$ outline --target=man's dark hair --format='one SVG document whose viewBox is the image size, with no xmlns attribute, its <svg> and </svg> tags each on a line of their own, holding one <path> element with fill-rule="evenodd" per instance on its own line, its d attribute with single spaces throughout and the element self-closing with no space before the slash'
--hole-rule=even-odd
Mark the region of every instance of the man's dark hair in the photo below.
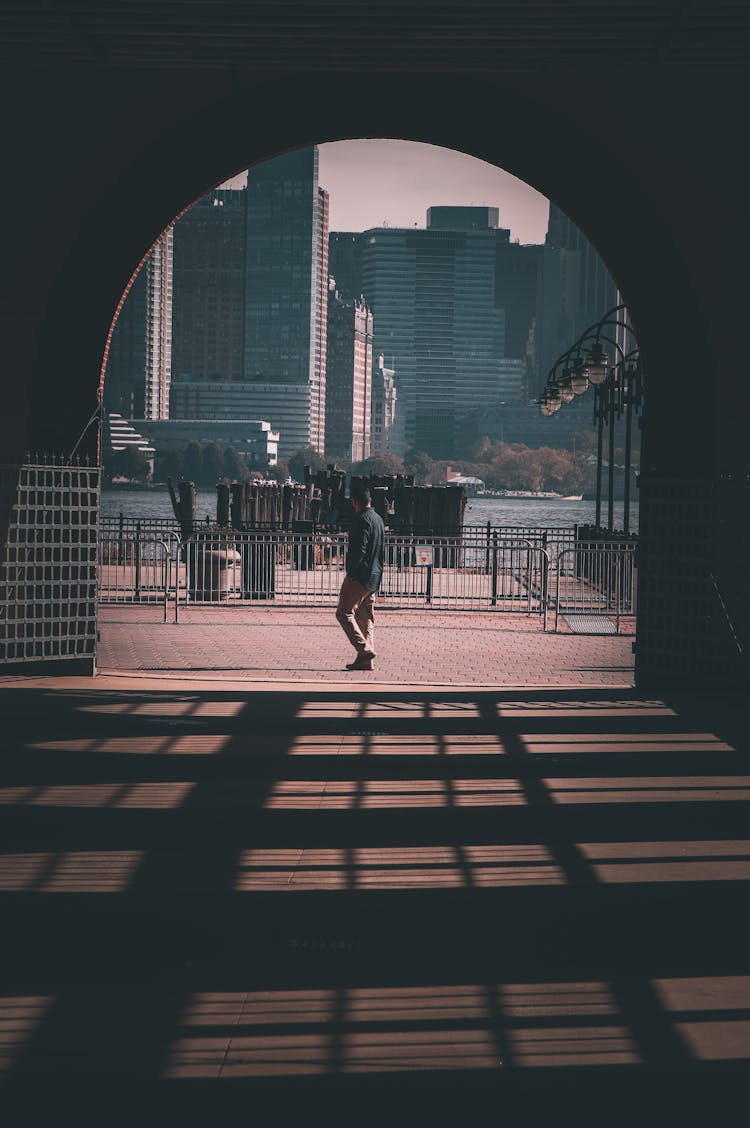
<svg viewBox="0 0 750 1128">
<path fill-rule="evenodd" d="M 351 489 L 350 496 L 352 502 L 355 502 L 365 508 L 371 504 L 371 496 L 369 488 L 365 486 L 356 486 Z"/>
</svg>

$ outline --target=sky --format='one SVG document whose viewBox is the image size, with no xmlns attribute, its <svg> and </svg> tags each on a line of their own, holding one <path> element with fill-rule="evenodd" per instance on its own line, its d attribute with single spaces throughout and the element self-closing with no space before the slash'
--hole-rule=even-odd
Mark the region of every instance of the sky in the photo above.
<svg viewBox="0 0 750 1128">
<path fill-rule="evenodd" d="M 427 207 L 442 205 L 498 206 L 500 227 L 510 228 L 511 239 L 524 243 L 543 243 L 547 227 L 548 200 L 524 182 L 497 167 L 460 152 L 418 142 L 381 139 L 360 139 L 322 144 L 319 148 L 319 182 L 330 194 L 329 229 L 333 231 L 356 231 L 384 225 L 399 227 L 425 226 Z M 244 178 L 236 177 L 227 184 L 238 186 Z"/>
</svg>

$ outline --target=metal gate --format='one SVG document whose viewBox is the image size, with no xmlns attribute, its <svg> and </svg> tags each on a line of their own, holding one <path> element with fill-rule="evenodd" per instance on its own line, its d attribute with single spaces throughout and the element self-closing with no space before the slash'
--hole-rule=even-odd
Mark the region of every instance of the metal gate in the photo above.
<svg viewBox="0 0 750 1128">
<path fill-rule="evenodd" d="M 635 617 L 637 587 L 636 547 L 633 541 L 607 541 L 581 542 L 559 553 L 555 565 L 554 595 L 551 600 L 554 612 L 554 631 L 559 631 L 560 619 L 565 619 L 568 626 L 577 633 L 620 633 L 623 619 Z"/>
<path fill-rule="evenodd" d="M 163 608 L 163 621 L 168 622 L 170 601 L 174 602 L 176 614 L 179 597 L 179 567 L 180 539 L 177 533 L 153 533 L 138 526 L 126 533 L 116 530 L 100 531 L 97 576 L 97 591 L 99 604 L 160 604 Z"/>
</svg>

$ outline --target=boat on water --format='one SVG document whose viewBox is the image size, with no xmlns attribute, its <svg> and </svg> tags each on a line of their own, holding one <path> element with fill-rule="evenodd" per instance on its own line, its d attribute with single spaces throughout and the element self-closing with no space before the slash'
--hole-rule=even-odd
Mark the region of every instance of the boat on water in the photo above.
<svg viewBox="0 0 750 1128">
<path fill-rule="evenodd" d="M 476 496 L 491 498 L 530 500 L 548 500 L 583 501 L 583 494 L 565 495 L 552 491 L 499 490 L 478 491 Z"/>
</svg>

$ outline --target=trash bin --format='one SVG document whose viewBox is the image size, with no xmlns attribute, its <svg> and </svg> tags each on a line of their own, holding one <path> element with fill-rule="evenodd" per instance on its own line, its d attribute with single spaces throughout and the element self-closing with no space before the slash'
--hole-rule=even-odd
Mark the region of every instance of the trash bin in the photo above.
<svg viewBox="0 0 750 1128">
<path fill-rule="evenodd" d="M 296 570 L 312 570 L 315 566 L 315 550 L 313 542 L 313 536 L 314 526 L 312 521 L 304 520 L 294 520 L 292 524 L 293 541 L 292 550 L 292 568 Z"/>
<path fill-rule="evenodd" d="M 273 599 L 275 595 L 275 582 L 277 541 L 272 537 L 254 536 L 242 541 L 242 584 L 244 597 L 252 599 Z"/>
<path fill-rule="evenodd" d="M 241 554 L 232 547 L 218 546 L 198 541 L 189 546 L 190 577 L 189 584 L 189 594 L 192 599 L 203 601 L 222 601 L 240 594 L 241 565 L 242 559 Z"/>
</svg>

